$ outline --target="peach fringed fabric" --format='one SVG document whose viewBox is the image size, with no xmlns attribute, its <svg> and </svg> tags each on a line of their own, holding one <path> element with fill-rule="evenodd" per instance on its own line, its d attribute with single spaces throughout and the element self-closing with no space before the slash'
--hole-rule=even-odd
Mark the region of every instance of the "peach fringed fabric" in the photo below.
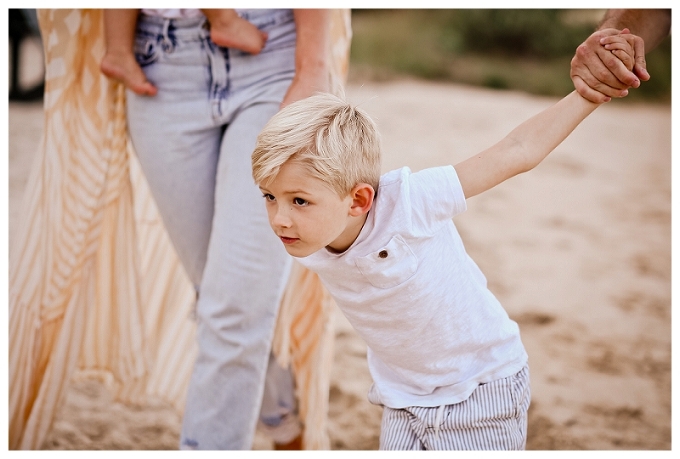
<svg viewBox="0 0 680 459">
<path fill-rule="evenodd" d="M 23 202 L 23 213 L 10 261 L 9 296 L 9 449 L 38 449 L 45 439 L 71 379 L 94 377 L 106 382 L 120 402 L 139 403 L 149 396 L 161 396 L 181 412 L 196 351 L 194 322 L 190 318 L 195 294 L 172 248 L 127 138 L 124 87 L 110 82 L 99 73 L 99 62 L 104 52 L 102 10 L 38 10 L 46 61 L 44 109 L 45 127 L 39 155 L 29 177 Z M 329 449 L 326 424 L 333 335 L 330 320 L 330 300 L 315 275 L 296 264 L 287 287 L 275 333 L 275 353 L 281 363 L 293 363 L 305 432 L 306 449 Z M 335 11 L 332 53 L 341 82 L 345 79 L 351 34 L 348 9 Z"/>
</svg>

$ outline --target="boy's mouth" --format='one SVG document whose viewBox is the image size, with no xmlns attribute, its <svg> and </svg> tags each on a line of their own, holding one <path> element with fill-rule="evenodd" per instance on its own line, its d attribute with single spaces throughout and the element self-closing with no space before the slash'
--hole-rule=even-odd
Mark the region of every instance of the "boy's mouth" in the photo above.
<svg viewBox="0 0 680 459">
<path fill-rule="evenodd" d="M 287 245 L 292 244 L 298 241 L 300 239 L 298 238 L 293 238 L 281 236 L 279 236 L 282 242 Z"/>
</svg>

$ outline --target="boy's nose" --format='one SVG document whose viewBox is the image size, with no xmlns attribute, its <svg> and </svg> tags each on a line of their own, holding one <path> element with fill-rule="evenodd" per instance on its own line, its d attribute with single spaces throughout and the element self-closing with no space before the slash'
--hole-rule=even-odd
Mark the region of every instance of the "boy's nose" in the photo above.
<svg viewBox="0 0 680 459">
<path fill-rule="evenodd" d="M 281 207 L 283 206 L 279 206 L 273 217 L 272 222 L 273 225 L 280 228 L 287 228 L 291 226 L 291 221 L 284 209 L 282 212 Z"/>
</svg>

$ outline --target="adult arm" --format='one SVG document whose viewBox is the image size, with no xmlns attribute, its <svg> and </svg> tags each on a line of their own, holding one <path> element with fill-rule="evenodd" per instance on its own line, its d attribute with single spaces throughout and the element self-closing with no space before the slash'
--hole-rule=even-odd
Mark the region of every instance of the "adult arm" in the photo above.
<svg viewBox="0 0 680 459">
<path fill-rule="evenodd" d="M 650 77 L 646 69 L 645 53 L 655 48 L 670 33 L 671 19 L 671 9 L 609 9 L 606 13 L 597 30 L 592 34 L 577 48 L 571 63 L 571 77 L 577 91 L 584 97 L 593 102 L 599 103 L 608 101 L 612 97 L 624 97 L 629 87 L 639 87 L 640 80 L 647 81 Z M 630 39 L 635 51 L 635 66 L 631 72 L 606 49 L 602 47 L 601 40 L 605 37 L 621 33 L 621 29 L 629 29 Z"/>
<path fill-rule="evenodd" d="M 631 34 L 638 36 L 643 40 L 643 50 L 650 51 L 657 47 L 670 33 L 671 25 L 671 9 L 611 9 L 606 12 L 599 29 L 610 28 L 621 29 L 626 28 L 630 30 Z M 644 52 L 641 61 L 644 65 Z"/>
<path fill-rule="evenodd" d="M 567 137 L 598 105 L 587 100 L 574 91 L 557 103 L 522 123 L 498 143 L 476 155 L 454 166 L 466 198 L 479 194 L 520 173 L 531 170 L 537 165 Z"/>
<path fill-rule="evenodd" d="M 333 10 L 325 9 L 295 9 L 294 14 L 297 35 L 295 65 L 296 69 L 294 78 L 281 104 L 281 108 L 296 101 L 312 95 L 317 92 L 328 92 L 330 88 L 330 60 L 329 51 L 331 16 Z"/>
</svg>

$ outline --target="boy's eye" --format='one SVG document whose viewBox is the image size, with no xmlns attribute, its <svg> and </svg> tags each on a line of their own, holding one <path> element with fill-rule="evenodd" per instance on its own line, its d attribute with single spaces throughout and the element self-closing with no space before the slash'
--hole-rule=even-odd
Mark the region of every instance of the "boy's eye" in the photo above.
<svg viewBox="0 0 680 459">
<path fill-rule="evenodd" d="M 297 198 L 297 197 L 293 199 L 294 204 L 300 206 L 304 206 L 308 204 L 309 203 L 305 200 L 301 198 Z"/>
<path fill-rule="evenodd" d="M 272 194 L 266 193 L 262 195 L 264 197 L 266 201 L 271 202 L 275 201 L 275 198 Z"/>
</svg>

